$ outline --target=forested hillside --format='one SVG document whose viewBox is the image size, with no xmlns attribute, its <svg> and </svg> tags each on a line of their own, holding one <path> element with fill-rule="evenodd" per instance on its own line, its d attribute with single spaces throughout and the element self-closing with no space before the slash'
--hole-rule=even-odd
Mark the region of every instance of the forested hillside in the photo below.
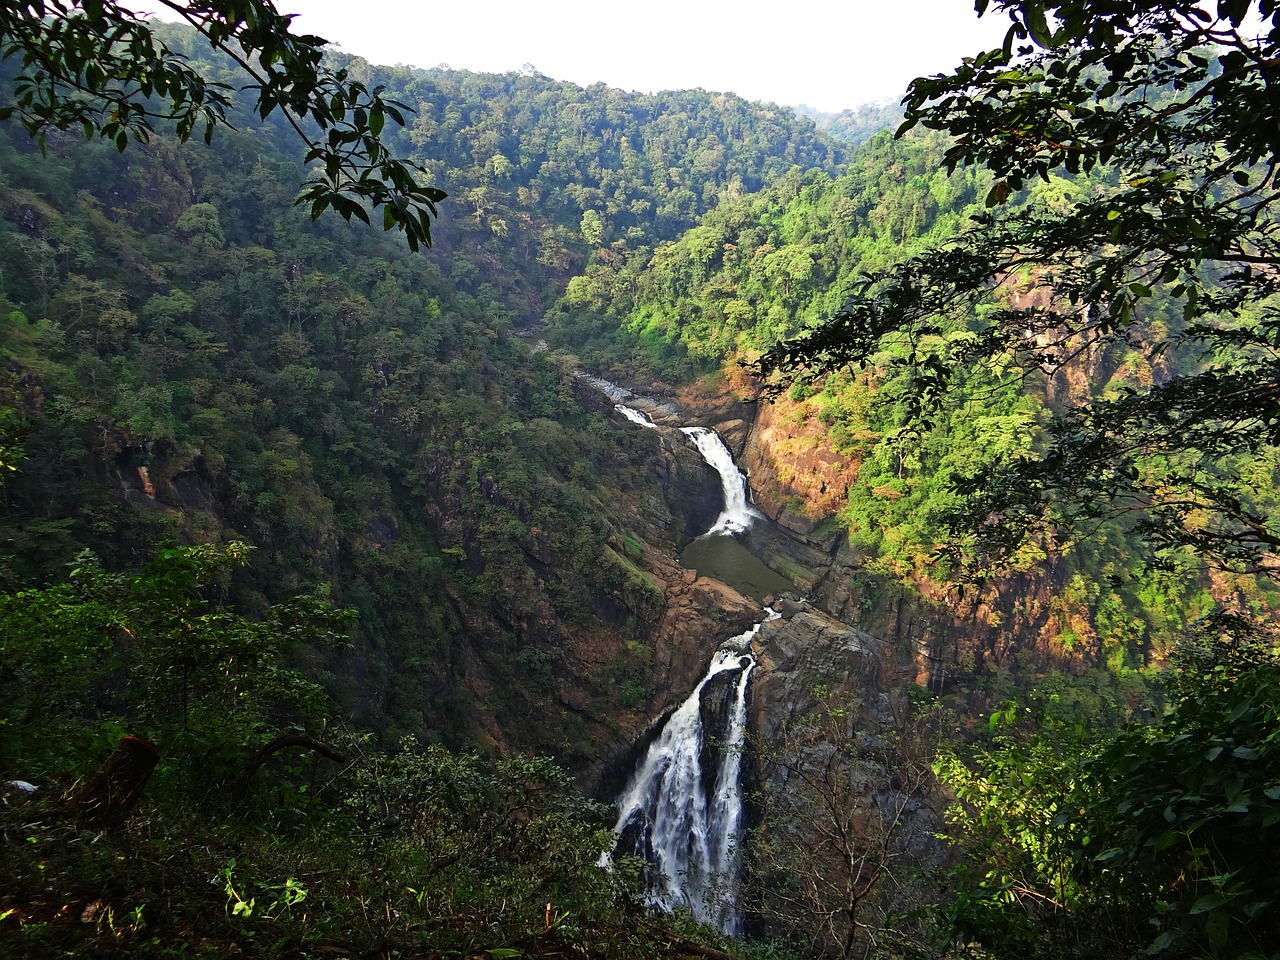
<svg viewBox="0 0 1280 960">
<path fill-rule="evenodd" d="M 608 313 L 607 334 L 616 327 L 638 343 L 643 362 L 669 362 L 673 370 L 712 371 L 727 357 L 741 355 L 794 335 L 837 311 L 858 273 L 894 261 L 956 230 L 979 195 L 984 180 L 976 173 L 948 176 L 938 168 L 944 145 L 940 139 L 897 141 L 883 133 L 853 156 L 849 172 L 836 178 L 821 169 L 792 170 L 769 187 L 748 197 L 728 199 L 676 242 L 662 245 L 645 264 L 597 264 L 571 282 L 565 296 L 567 341 L 582 342 L 578 326 Z"/>
<path fill-rule="evenodd" d="M 162 757 L 148 794 L 159 834 L 172 840 L 213 897 L 186 888 L 187 872 L 139 867 L 129 839 L 108 871 L 103 950 L 147 951 L 195 926 L 213 952 L 269 931 L 276 951 L 422 940 L 468 948 L 554 950 L 567 941 L 618 956 L 667 950 L 675 933 L 610 929 L 613 906 L 638 902 L 593 867 L 607 843 L 601 810 L 576 798 L 563 773 L 524 751 L 552 751 L 580 777 L 599 778 L 612 751 L 625 750 L 686 679 L 655 651 L 668 578 L 688 590 L 670 558 L 682 536 L 705 477 L 696 452 L 664 452 L 655 436 L 613 423 L 610 403 L 579 384 L 577 359 L 536 344 L 537 318 L 585 261 L 643 251 L 691 226 L 723 196 L 760 188 L 798 163 L 838 171 L 842 150 L 789 112 L 696 92 L 644 98 L 532 76 L 383 71 L 343 58 L 349 68 L 419 110 L 399 145 L 422 159 L 448 194 L 430 255 L 411 255 L 402 240 L 292 206 L 303 176 L 296 138 L 277 115 L 264 123 L 242 109 L 209 147 L 158 136 L 125 149 L 53 130 L 40 150 L 15 124 L 0 127 L 0 332 L 6 353 L 3 401 L 4 775 L 47 785 L 56 776 L 86 776 L 122 732 L 153 739 Z M 57 893 L 4 905 L 4 936 L 59 943 L 57 897 L 91 906 L 96 861 L 55 856 L 65 836 L 56 826 L 33 830 Z M 229 64 L 201 52 L 188 33 L 158 28 L 212 79 L 235 80 Z M 513 889 L 537 901 L 552 886 L 556 907 L 492 927 Z M 743 614 L 692 610 L 680 629 L 737 632 Z M 30 860 L 6 844 L 6 889 L 25 889 Z M 506 766 L 401 740 L 406 737 L 513 757 Z M 293 907 L 307 897 L 327 906 L 335 925 L 322 930 Z M 242 825 L 222 846 L 185 818 Z M 349 912 L 375 900 L 399 919 L 364 924 Z M 241 820 L 250 809 L 263 810 L 261 844 Z M 367 837 L 361 852 L 326 848 L 355 833 Z M 311 767 L 275 755 L 316 750 Z M 552 847 L 564 854 L 567 874 L 542 859 Z M 433 887 L 413 871 L 427 849 Z M 285 863 L 268 851 L 288 835 Z M 210 909 L 230 923 L 191 921 Z M 487 884 L 495 900 L 466 893 Z"/>
<path fill-rule="evenodd" d="M 559 669 L 554 632 L 605 630 L 622 640 L 639 640 L 662 605 L 621 544 L 635 541 L 608 507 L 618 491 L 646 481 L 644 441 L 615 430 L 576 398 L 573 358 L 529 349 L 520 337 L 582 262 L 636 255 L 692 225 L 721 198 L 758 188 L 797 163 L 835 170 L 841 151 L 788 112 L 695 92 L 645 98 L 602 88 L 585 90 L 537 76 L 381 71 L 355 60 L 347 64 L 419 111 L 402 135 L 453 198 L 437 226 L 438 247 L 427 259 L 335 217 L 315 224 L 290 205 L 301 177 L 292 134 L 277 123 L 259 124 L 244 113 L 212 149 L 158 140 L 121 154 L 110 146 L 55 134 L 43 156 L 15 128 L 5 128 L 1 208 L 9 447 L 17 469 L 6 486 L 10 584 L 48 582 L 86 545 L 112 564 L 141 563 L 156 543 L 244 538 L 258 549 L 238 591 L 250 608 L 317 587 L 358 612 L 354 653 L 325 663 L 334 689 L 370 723 L 452 739 L 500 735 L 508 709 L 522 716 Z M 469 685 L 487 688 L 496 675 L 513 696 L 472 719 Z M 550 720 L 539 735 L 521 723 L 514 736 L 562 738 L 561 721 Z M 462 680 L 474 656 L 473 635 L 489 661 Z M 207 62 L 211 76 L 225 76 L 229 65 Z"/>
<path fill-rule="evenodd" d="M 597 259 L 612 261 L 631 255 L 644 259 L 655 242 L 674 239 L 720 201 L 753 192 L 794 167 L 836 172 L 844 160 L 844 148 L 786 108 L 750 103 L 732 95 L 687 90 L 644 96 L 596 85 L 585 89 L 533 73 L 489 75 L 433 70 L 412 72 L 372 67 L 357 60 L 346 65 L 371 83 L 385 84 L 417 112 L 399 138 L 399 148 L 418 159 L 453 200 L 442 211 L 438 262 L 465 284 L 470 263 L 516 307 L 518 322 L 536 321 L 570 276 Z"/>
<path fill-rule="evenodd" d="M 814 120 L 820 129 L 839 140 L 854 145 L 860 145 L 884 130 L 894 131 L 901 123 L 903 118 L 901 106 L 892 100 L 880 103 L 868 104 L 852 109 L 847 109 L 835 114 L 822 112 L 803 105 L 797 108 L 799 113 Z"/>
<path fill-rule="evenodd" d="M 1215 60 L 1196 34 L 1169 61 L 1148 30 L 1195 31 L 1183 14 L 1143 13 L 1115 61 L 1075 4 L 1012 3 L 1015 38 L 1040 46 L 969 61 L 954 89 L 985 83 L 984 98 L 921 106 L 951 78 L 917 81 L 899 138 L 894 107 L 815 117 L 704 90 L 641 95 L 537 75 L 389 68 L 330 52 L 329 68 L 407 108 L 402 130 L 379 111 L 351 122 L 421 171 L 416 197 L 447 195 L 427 235 L 369 229 L 360 203 L 315 219 L 294 203 L 305 177 L 298 135 L 341 144 L 340 97 L 301 117 L 241 103 L 207 145 L 163 132 L 131 141 L 116 115 L 29 138 L 16 123 L 0 123 L 0 342 L 0 939 L 28 956 L 322 956 L 853 957 L 1269 957 L 1277 924 L 1269 852 L 1280 824 L 1276 724 L 1276 503 L 1274 164 L 1253 122 L 1219 106 L 1215 87 L 1250 75 L 1249 58 Z M 737 873 L 709 877 L 743 941 L 655 913 L 637 857 L 596 868 L 616 843 L 604 797 L 671 714 L 728 714 L 729 673 L 685 701 L 711 651 L 732 636 L 740 753 L 727 765 L 717 743 L 690 739 L 695 767 L 745 770 L 748 813 L 723 844 Z M 734 545 L 795 585 L 761 627 L 762 603 L 676 559 L 716 516 L 726 477 L 687 442 L 691 425 L 716 427 L 757 493 Z M 1136 122 L 1137 156 L 1081 160 L 1071 138 L 1049 136 L 1024 155 L 1024 109 L 1043 125 Z M 236 86 L 243 74 L 190 30 L 155 24 L 154 31 L 208 79 Z M 1207 126 L 1244 124 L 1243 145 L 1203 144 L 1183 114 Z M 614 409 L 610 380 L 641 393 L 647 412 Z M 373 200 L 374 223 L 403 226 L 404 206 Z M 3 111 L 23 98 L 7 59 Z M 982 113 L 1005 96 L 1018 129 Z M 711 785 L 678 788 L 709 806 Z"/>
<path fill-rule="evenodd" d="M 570 282 L 550 341 L 575 344 L 600 367 L 678 377 L 727 370 L 817 326 L 837 312 L 862 278 L 954 237 L 981 209 L 990 184 L 982 172 L 971 168 L 948 175 L 940 163 L 949 143 L 934 134 L 894 140 L 884 133 L 853 155 L 849 172 L 834 179 L 818 171 L 790 174 L 756 195 L 723 203 L 677 241 L 659 247 L 643 268 L 598 264 Z M 940 421 L 923 435 L 911 422 L 927 388 L 919 373 L 884 373 L 879 365 L 836 371 L 788 387 L 786 417 L 815 423 L 793 455 L 808 447 L 833 449 L 855 468 L 837 511 L 866 569 L 909 582 L 945 582 L 950 569 L 935 556 L 947 538 L 949 519 L 962 505 L 956 481 L 981 475 L 1030 450 L 1061 403 L 1091 396 L 1113 396 L 1160 376 L 1143 344 L 1160 342 L 1179 328 L 1178 308 L 1163 296 L 1148 306 L 1142 340 L 1085 355 L 1049 382 L 1027 380 L 1016 370 L 977 374 L 948 400 Z M 1087 540 L 1055 548 L 1029 543 L 1012 569 L 1050 580 L 1052 613 L 1000 612 L 1029 644 L 1033 638 L 1118 669 L 1141 668 L 1159 659 L 1189 622 L 1211 609 L 1210 584 L 1196 565 L 1173 557 L 1173 569 L 1151 570 L 1122 522 L 1095 526 Z M 1006 277 L 997 297 L 930 333 L 938 345 L 964 342 L 974 318 L 1003 304 L 1026 305 L 1042 301 L 1035 266 Z M 1108 189 L 1108 174 L 1032 185 L 1014 205 L 1029 212 L 1051 211 Z M 1219 595 L 1241 592 L 1256 613 L 1267 612 L 1279 599 L 1269 581 L 1246 577 L 1217 584 Z"/>
</svg>

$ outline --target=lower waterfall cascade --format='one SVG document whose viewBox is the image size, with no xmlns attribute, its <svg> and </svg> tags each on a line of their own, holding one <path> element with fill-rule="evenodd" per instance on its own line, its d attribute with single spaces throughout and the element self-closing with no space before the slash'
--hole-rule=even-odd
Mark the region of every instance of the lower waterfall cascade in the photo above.
<svg viewBox="0 0 1280 960">
<path fill-rule="evenodd" d="M 741 768 L 747 721 L 747 686 L 756 661 L 749 651 L 750 642 L 764 622 L 779 616 L 771 610 L 766 620 L 727 642 L 718 652 L 695 690 L 671 716 L 645 754 L 619 798 L 620 815 L 614 830 L 619 839 L 614 852 L 642 856 L 649 864 L 649 903 L 665 910 L 686 907 L 698 921 L 714 925 L 730 935 L 739 932 L 740 920 L 737 908 L 738 857 L 737 840 L 742 821 Z M 715 677 L 733 671 L 739 672 L 730 689 L 720 691 L 728 702 L 722 716 L 722 728 L 707 736 L 705 690 Z M 711 764 L 706 763 L 707 746 L 711 747 Z"/>
</svg>

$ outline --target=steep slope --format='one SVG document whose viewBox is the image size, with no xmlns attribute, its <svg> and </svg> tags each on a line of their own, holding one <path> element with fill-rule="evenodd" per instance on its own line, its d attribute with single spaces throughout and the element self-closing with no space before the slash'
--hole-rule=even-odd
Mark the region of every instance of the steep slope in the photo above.
<svg viewBox="0 0 1280 960">
<path fill-rule="evenodd" d="M 677 381 L 702 373 L 707 379 L 681 395 L 702 420 L 736 434 L 761 507 L 802 542 L 768 547 L 775 567 L 810 587 L 832 613 L 916 647 L 919 683 L 943 690 L 955 679 L 1102 666 L 1121 672 L 1159 662 L 1172 639 L 1219 598 L 1237 597 L 1259 608 L 1275 608 L 1273 590 L 1249 577 L 1211 578 L 1190 562 L 1169 573 L 1144 566 L 1123 522 L 1101 525 L 1080 543 L 1040 543 L 1026 551 L 1013 574 L 961 599 L 950 592 L 934 554 L 947 534 L 947 514 L 959 505 L 954 478 L 980 474 L 1035 444 L 1058 401 L 1111 394 L 1161 376 L 1136 348 L 1086 353 L 1051 382 L 997 375 L 969 382 L 930 433 L 903 432 L 926 382 L 889 377 L 877 363 L 794 385 L 772 405 L 739 403 L 757 398 L 760 386 L 743 377 L 737 366 L 834 312 L 865 271 L 896 261 L 922 245 L 941 242 L 959 228 L 984 192 L 977 174 L 939 170 L 944 141 L 932 136 L 893 141 L 883 134 L 852 155 L 849 173 L 833 179 L 819 172 L 788 176 L 758 194 L 722 204 L 679 240 L 657 248 L 643 272 L 597 270 L 571 282 L 554 318 L 553 343 L 584 342 L 587 361 L 617 372 L 631 355 L 633 375 Z M 1034 185 L 1017 202 L 1052 210 L 1106 184 L 1102 171 L 1097 176 Z M 1044 296 L 1030 271 L 1008 279 L 989 308 Z M 1169 305 L 1158 298 L 1147 308 L 1150 336 L 1159 340 L 1179 321 Z M 932 333 L 938 344 L 971 335 L 962 320 Z M 612 328 L 612 345 L 596 349 L 587 332 Z"/>
<path fill-rule="evenodd" d="M 6 588 L 53 580 L 84 545 L 116 567 L 139 563 L 160 543 L 244 538 L 259 549 L 235 590 L 244 609 L 317 587 L 359 614 L 352 649 L 313 652 L 311 666 L 358 716 L 392 738 L 408 731 L 459 743 L 555 751 L 583 774 L 643 730 L 699 668 L 697 647 L 749 619 L 744 602 L 693 580 L 668 561 L 704 500 L 705 466 L 693 451 L 629 431 L 593 392 L 580 388 L 573 359 L 526 343 L 523 328 L 588 252 L 642 248 L 691 225 L 725 193 L 757 186 L 796 161 L 833 165 L 840 152 L 792 114 L 698 93 L 642 98 L 530 77 L 384 71 L 353 62 L 349 66 L 399 85 L 389 94 L 423 107 L 409 133 L 455 198 L 435 230 L 440 246 L 428 257 L 410 257 L 398 242 L 331 219 L 312 224 L 289 205 L 301 176 L 288 131 L 245 115 L 209 149 L 157 140 L 125 152 L 54 135 L 44 157 L 10 128 L 0 149 L 0 313 L 7 356 L 5 444 L 20 455 L 5 492 Z M 686 175 L 680 171 L 701 144 L 714 155 Z"/>
</svg>

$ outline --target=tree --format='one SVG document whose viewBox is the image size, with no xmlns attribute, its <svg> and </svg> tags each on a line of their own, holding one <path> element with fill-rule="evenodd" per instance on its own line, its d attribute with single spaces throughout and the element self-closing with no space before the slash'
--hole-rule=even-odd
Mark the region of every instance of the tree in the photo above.
<svg viewBox="0 0 1280 960">
<path fill-rule="evenodd" d="M 859 281 L 845 307 L 809 335 L 776 348 L 759 365 L 766 374 L 815 375 L 850 364 L 908 385 L 893 396 L 908 416 L 901 442 L 918 444 L 970 399 L 976 372 L 1006 391 L 1033 388 L 1058 408 L 1040 443 L 954 481 L 961 502 L 948 515 L 955 536 L 940 555 L 978 575 L 1028 541 L 1124 518 L 1158 564 L 1193 556 L 1241 573 L 1280 576 L 1280 516 L 1275 509 L 1280 418 L 1280 245 L 1275 234 L 1280 165 L 1280 7 L 1270 0 L 1221 0 L 1213 10 L 1171 0 L 998 0 L 1013 22 L 1003 47 L 968 59 L 950 75 L 918 80 L 910 88 L 903 131 L 922 124 L 953 136 L 946 165 L 984 164 L 994 177 L 983 215 L 956 239 Z M 1219 616 L 1206 633 L 1185 638 L 1175 660 L 1170 713 L 1149 724 L 1133 724 L 1096 746 L 1029 739 L 1014 753 L 1007 743 L 966 765 L 944 757 L 938 769 L 958 792 L 959 833 L 974 858 L 954 879 L 951 944 L 997 957 L 1260 956 L 1274 952 L 1277 909 L 1271 882 L 1279 820 L 1276 762 L 1277 645 L 1273 624 Z M 1093 377 L 1125 362 L 1140 365 L 1145 375 L 1105 391 Z M 1050 194 L 1029 189 L 1038 177 Z"/>
<path fill-rule="evenodd" d="M 1125 730 L 1085 767 L 1078 794 L 1085 830 L 1078 834 L 1082 876 L 1112 887 L 1107 894 L 1145 906 L 1147 951 L 1227 958 L 1273 954 L 1280 939 L 1280 899 L 1274 883 L 1274 867 L 1280 848 L 1280 647 L 1276 625 L 1256 625 L 1228 615 L 1213 619 L 1198 639 L 1181 647 L 1170 687 L 1175 710 L 1159 724 Z"/>
<path fill-rule="evenodd" d="M 925 723 L 912 723 L 891 732 L 858 729 L 859 710 L 844 698 L 819 689 L 816 703 L 802 716 L 789 720 L 772 738 L 754 737 L 751 748 L 761 769 L 762 792 L 757 798 L 760 824 L 745 838 L 750 873 L 747 904 L 767 925 L 770 936 L 802 944 L 807 955 L 844 959 L 892 954 L 891 941 L 901 942 L 917 934 L 909 920 L 923 891 L 914 883 L 910 864 L 923 850 L 936 820 L 929 810 L 936 781 L 930 768 Z"/>
<path fill-rule="evenodd" d="M 1025 541 L 1111 517 L 1129 517 L 1157 561 L 1190 551 L 1237 571 L 1275 574 L 1280 568 L 1280 513 L 1275 512 L 1276 444 L 1280 437 L 1280 245 L 1274 212 L 1280 193 L 1279 7 L 1270 0 L 1222 0 L 1215 6 L 1129 0 L 997 0 L 1012 22 L 1004 46 L 965 60 L 952 74 L 914 81 L 908 92 L 902 133 L 918 125 L 948 132 L 954 138 L 945 165 L 982 164 L 995 175 L 984 214 L 956 239 L 858 281 L 844 307 L 811 333 L 775 347 L 758 365 L 764 375 L 811 376 L 852 364 L 907 382 L 905 444 L 925 436 L 981 366 L 996 373 L 1004 390 L 1033 386 L 1066 400 L 1037 447 L 955 483 L 963 503 L 947 517 L 954 534 L 940 556 L 978 573 L 1009 559 Z M 1148 373 L 1106 395 L 1079 385 L 1090 372 L 1137 356 Z M 1057 192 L 1052 203 L 1028 203 L 1026 189 L 1035 178 L 1051 185 L 1071 177 L 1082 189 Z M 1009 291 L 1021 277 L 1034 293 L 1018 300 Z"/>
<path fill-rule="evenodd" d="M 234 569 L 246 564 L 250 548 L 235 541 L 225 546 L 197 546 L 164 550 L 149 564 L 132 574 L 106 572 L 89 552 L 81 553 L 67 583 L 0 596 L 0 731 L 4 732 L 0 771 L 34 775 L 62 772 L 69 758 L 93 757 L 124 730 L 144 735 L 162 751 L 161 777 L 180 781 L 194 796 L 231 796 L 236 780 L 248 781 L 269 754 L 291 744 L 317 749 L 314 736 L 326 719 L 327 701 L 323 690 L 283 662 L 290 648 L 340 642 L 350 615 L 317 596 L 305 596 L 268 607 L 257 620 L 233 612 L 217 601 Z"/>
<path fill-rule="evenodd" d="M 597 211 L 588 209 L 583 213 L 580 223 L 580 231 L 584 241 L 590 246 L 598 246 L 602 244 L 604 236 L 604 223 Z"/>
<path fill-rule="evenodd" d="M 308 205 L 314 218 L 330 207 L 346 219 L 370 220 L 367 208 L 382 209 L 384 229 L 401 229 L 413 251 L 431 244 L 430 219 L 445 193 L 418 182 L 422 169 L 392 155 L 381 137 L 387 118 L 403 126 L 406 106 L 324 64 L 324 38 L 293 33 L 290 16 L 279 13 L 271 0 L 160 0 L 160 4 L 195 29 L 215 53 L 228 57 L 249 80 L 243 88 L 256 96 L 255 111 L 263 120 L 278 110 L 306 146 L 305 160 L 314 170 L 295 202 Z M 230 126 L 231 85 L 207 79 L 185 55 L 170 48 L 149 19 L 111 0 L 0 0 L 0 60 L 15 58 L 22 63 L 10 103 L 0 107 L 0 120 L 17 116 L 29 132 L 42 138 L 49 129 L 79 129 L 87 136 L 109 138 L 122 152 L 132 140 L 145 142 L 158 127 L 171 125 L 182 142 L 199 132 L 209 142 L 218 126 Z"/>
<path fill-rule="evenodd" d="M 1242 958 L 1272 956 L 1280 931 L 1274 875 L 1280 819 L 1280 737 L 1277 713 L 1280 665 L 1277 631 L 1225 614 L 1208 621 L 1178 650 L 1169 682 L 1172 711 L 1155 724 L 1131 724 L 1099 745 L 1080 742 L 1081 730 L 1044 720 L 1030 736 L 1011 736 L 1016 709 L 996 712 L 991 724 L 1004 732 L 971 762 L 945 755 L 937 767 L 960 799 L 951 816 L 969 854 L 952 873 L 956 900 L 947 909 L 955 942 L 980 945 L 990 957 L 1079 959 L 1135 956 Z"/>
</svg>

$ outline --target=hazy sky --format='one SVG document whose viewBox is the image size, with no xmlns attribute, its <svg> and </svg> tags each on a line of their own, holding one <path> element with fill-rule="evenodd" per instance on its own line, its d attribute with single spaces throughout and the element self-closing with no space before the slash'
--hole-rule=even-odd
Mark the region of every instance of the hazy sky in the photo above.
<svg viewBox="0 0 1280 960">
<path fill-rule="evenodd" d="M 618 88 L 646 91 L 700 87 L 788 105 L 804 103 L 830 112 L 885 98 L 899 99 L 911 78 L 950 69 L 964 56 L 998 44 L 1008 23 L 991 14 L 979 21 L 970 0 L 845 0 L 841 2 L 722 2 L 715 0 L 489 0 L 437 3 L 420 0 L 276 0 L 281 12 L 300 14 L 296 28 L 322 36 L 375 63 L 429 67 L 444 63 L 459 69 L 504 73 L 530 63 L 544 75 L 585 85 L 600 81 Z"/>
</svg>

